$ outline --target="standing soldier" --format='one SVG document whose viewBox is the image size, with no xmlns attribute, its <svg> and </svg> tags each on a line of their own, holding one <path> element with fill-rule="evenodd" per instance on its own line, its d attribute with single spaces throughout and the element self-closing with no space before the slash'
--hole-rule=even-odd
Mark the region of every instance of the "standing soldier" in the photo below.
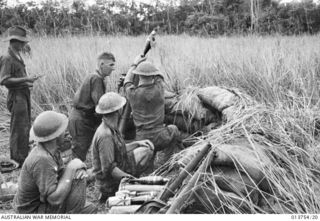
<svg viewBox="0 0 320 221">
<path fill-rule="evenodd" d="M 150 62 L 145 62 L 141 63 L 141 59 L 137 57 L 133 66 L 128 72 L 125 79 L 124 85 L 127 97 L 131 106 L 134 123 L 136 127 L 136 140 L 148 139 L 153 143 L 156 151 L 163 151 L 165 155 L 162 160 L 163 161 L 167 160 L 177 149 L 179 143 L 180 135 L 178 128 L 174 125 L 164 125 L 165 111 L 165 102 L 163 81 L 163 77 L 159 70 Z M 135 74 L 139 76 L 139 82 L 138 86 L 135 86 L 133 80 Z"/>
<path fill-rule="evenodd" d="M 73 102 L 73 108 L 70 114 L 69 123 L 69 131 L 72 138 L 72 148 L 73 156 L 82 160 L 85 161 L 88 150 L 89 150 L 92 139 L 97 128 L 101 122 L 101 116 L 95 115 L 95 106 L 97 105 L 100 98 L 105 92 L 104 78 L 111 75 L 115 68 L 115 58 L 113 54 L 107 52 L 103 52 L 98 58 L 97 64 L 97 68 L 96 72 L 88 75 L 76 93 Z"/>
<path fill-rule="evenodd" d="M 3 56 L 1 60 L 0 77 L 0 84 L 6 86 L 8 90 L 7 107 L 11 114 L 10 131 L 10 154 L 12 159 L 18 162 L 21 166 L 28 154 L 29 148 L 29 132 L 31 124 L 31 113 L 30 90 L 34 83 L 40 76 L 28 76 L 24 62 L 20 54 L 28 40 L 26 31 L 23 27 L 15 26 L 8 29 L 9 37 L 4 41 L 9 41 L 10 43 L 7 54 Z"/>
</svg>

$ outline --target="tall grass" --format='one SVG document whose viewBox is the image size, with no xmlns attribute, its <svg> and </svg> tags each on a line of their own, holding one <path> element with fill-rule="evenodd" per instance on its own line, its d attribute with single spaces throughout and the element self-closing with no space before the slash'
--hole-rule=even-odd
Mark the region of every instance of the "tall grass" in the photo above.
<svg viewBox="0 0 320 221">
<path fill-rule="evenodd" d="M 279 37 L 281 36 L 267 37 L 252 36 L 244 37 L 222 37 L 213 39 L 183 36 L 158 36 L 157 41 L 157 47 L 151 51 L 148 56 L 163 72 L 169 89 L 179 92 L 188 86 L 201 86 L 215 85 L 235 88 L 256 101 L 243 112 L 240 112 L 230 121 L 219 129 L 211 132 L 204 137 L 215 143 L 223 143 L 227 140 L 232 140 L 238 134 L 246 137 L 250 140 L 262 133 L 269 136 L 263 142 L 268 144 L 270 136 L 273 140 L 270 146 L 276 144 L 274 148 L 269 150 L 280 154 L 278 158 L 284 162 L 288 159 L 290 172 L 295 173 L 296 164 L 294 162 L 295 156 L 281 155 L 277 146 L 311 158 L 310 162 L 315 163 L 319 158 L 319 143 L 318 136 L 319 130 L 319 105 L 320 47 L 319 36 Z M 88 37 L 42 38 L 33 39 L 31 43 L 32 51 L 32 57 L 26 57 L 25 60 L 29 74 L 41 74 L 46 75 L 35 83 L 32 94 L 33 116 L 45 109 L 50 109 L 62 106 L 69 108 L 75 92 L 86 74 L 94 71 L 98 54 L 104 51 L 109 51 L 115 54 L 117 65 L 115 73 L 110 77 L 106 81 L 108 91 L 115 91 L 117 87 L 117 80 L 121 74 L 127 71 L 135 56 L 143 51 L 145 36 L 135 37 L 116 36 L 112 37 Z M 283 182 L 297 189 L 296 196 L 292 197 L 288 191 L 284 193 L 284 198 L 274 198 L 278 200 L 294 199 L 311 206 L 310 210 L 304 210 L 309 206 L 304 206 L 300 210 L 297 206 L 295 212 L 318 212 L 318 204 L 312 202 L 315 198 L 314 190 L 305 188 L 304 184 L 309 183 L 309 177 L 305 177 L 299 171 L 298 178 L 303 181 L 291 182 L 277 178 L 275 173 L 270 175 L 275 185 L 279 185 Z M 6 110 L 6 90 L 1 87 L 0 106 L 2 123 L 1 128 L 8 128 L 8 114 Z M 298 169 L 311 168 L 304 162 L 299 162 Z M 0 44 L 1 53 L 6 51 L 6 44 Z M 305 192 L 308 196 L 303 201 Z M 285 174 L 277 174 L 283 178 Z M 306 149 L 308 154 L 303 154 Z"/>
<path fill-rule="evenodd" d="M 183 36 L 160 36 L 157 40 L 157 47 L 149 55 L 150 59 L 154 61 L 164 73 L 169 82 L 169 86 L 174 89 L 180 89 L 190 85 L 204 86 L 209 85 L 221 85 L 240 88 L 259 101 L 275 105 L 288 105 L 293 108 L 298 107 L 310 108 L 318 106 L 319 91 L 318 76 L 320 72 L 320 44 L 317 36 L 283 37 L 260 37 L 256 36 L 227 38 L 223 37 L 212 39 Z M 56 38 L 38 38 L 31 41 L 32 52 L 33 56 L 25 59 L 30 74 L 44 74 L 45 78 L 36 83 L 34 87 L 33 99 L 39 104 L 69 103 L 82 79 L 88 73 L 94 71 L 97 55 L 103 51 L 110 51 L 115 54 L 117 62 L 117 69 L 107 82 L 107 90 L 115 90 L 118 76 L 126 71 L 136 55 L 142 52 L 144 45 L 145 37 L 131 37 L 120 36 L 116 37 L 78 37 Z M 1 44 L 1 51 L 5 52 L 6 44 Z"/>
</svg>

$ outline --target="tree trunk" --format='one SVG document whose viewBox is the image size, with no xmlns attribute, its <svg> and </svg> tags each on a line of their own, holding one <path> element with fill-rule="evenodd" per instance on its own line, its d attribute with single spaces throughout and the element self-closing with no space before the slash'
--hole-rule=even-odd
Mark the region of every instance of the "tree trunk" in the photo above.
<svg viewBox="0 0 320 221">
<path fill-rule="evenodd" d="M 253 32 L 254 30 L 254 0 L 250 0 L 251 15 L 251 22 L 250 31 Z"/>
</svg>

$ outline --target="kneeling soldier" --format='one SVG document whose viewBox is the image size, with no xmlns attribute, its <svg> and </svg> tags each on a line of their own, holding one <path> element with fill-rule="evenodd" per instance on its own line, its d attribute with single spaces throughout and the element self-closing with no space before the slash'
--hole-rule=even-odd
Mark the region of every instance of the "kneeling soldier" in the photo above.
<svg viewBox="0 0 320 221">
<path fill-rule="evenodd" d="M 100 203 L 104 203 L 109 196 L 113 196 L 117 189 L 120 183 L 120 180 L 124 177 L 138 176 L 145 171 L 146 171 L 152 159 L 154 148 L 152 143 L 148 140 L 137 141 L 127 144 L 125 142 L 118 130 L 118 123 L 121 115 L 121 111 L 126 102 L 126 99 L 118 94 L 113 92 L 108 92 L 100 98 L 99 103 L 96 108 L 96 112 L 102 115 L 102 121 L 95 134 L 92 142 L 93 170 L 96 180 L 96 187 L 100 190 L 101 194 L 99 199 Z"/>
<path fill-rule="evenodd" d="M 124 84 L 127 98 L 131 106 L 134 123 L 136 127 L 136 140 L 149 139 L 154 144 L 156 152 L 160 151 L 163 152 L 163 156 L 158 163 L 159 164 L 165 163 L 174 153 L 178 151 L 181 146 L 181 135 L 178 129 L 175 125 L 164 125 L 165 113 L 165 101 L 164 78 L 160 71 L 151 63 L 146 61 L 146 62 L 141 63 L 138 56 L 133 66 L 128 72 L 125 79 Z M 134 74 L 139 76 L 139 82 L 138 86 L 134 86 Z"/>
<path fill-rule="evenodd" d="M 38 142 L 36 147 L 30 153 L 23 164 L 18 183 L 18 190 L 13 202 L 16 213 L 61 213 L 97 213 L 97 208 L 90 204 L 85 206 L 86 200 L 86 168 L 84 163 L 80 159 L 75 159 L 69 162 L 64 169 L 59 149 L 63 142 L 64 134 L 68 124 L 68 120 L 66 116 L 53 111 L 45 111 L 36 118 L 30 132 L 31 139 Z"/>
</svg>

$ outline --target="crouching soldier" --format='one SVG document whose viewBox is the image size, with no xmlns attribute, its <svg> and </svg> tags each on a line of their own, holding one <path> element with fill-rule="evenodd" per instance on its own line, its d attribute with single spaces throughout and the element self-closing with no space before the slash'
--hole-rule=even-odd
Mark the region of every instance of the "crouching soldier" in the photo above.
<svg viewBox="0 0 320 221">
<path fill-rule="evenodd" d="M 136 140 L 149 139 L 154 145 L 156 151 L 162 151 L 164 156 L 160 159 L 160 163 L 166 162 L 174 152 L 178 151 L 181 146 L 181 141 L 179 129 L 174 125 L 164 125 L 165 113 L 165 106 L 164 85 L 163 87 L 164 80 L 160 71 L 150 62 L 141 62 L 141 58 L 137 57 L 132 67 L 128 72 L 125 79 L 124 85 L 127 99 L 128 99 L 131 106 L 134 123 L 136 127 Z M 134 74 L 139 75 L 139 81 L 138 86 L 134 86 Z"/>
<path fill-rule="evenodd" d="M 86 201 L 86 168 L 84 163 L 80 159 L 75 159 L 69 162 L 64 169 L 61 155 L 60 157 L 59 147 L 63 142 L 64 134 L 68 124 L 68 120 L 66 116 L 53 111 L 45 111 L 36 118 L 30 132 L 31 139 L 37 142 L 37 145 L 30 153 L 23 164 L 18 183 L 18 190 L 13 202 L 14 208 L 17 213 L 52 213 L 96 213 L 97 209 L 91 204 L 85 205 Z"/>
<path fill-rule="evenodd" d="M 104 203 L 109 196 L 113 196 L 117 190 L 121 179 L 124 177 L 138 176 L 147 169 L 151 161 L 153 154 L 153 144 L 148 140 L 137 141 L 127 144 L 121 136 L 118 130 L 118 124 L 121 114 L 122 109 L 126 102 L 126 99 L 118 94 L 113 92 L 108 92 L 100 98 L 99 103 L 96 108 L 96 112 L 102 116 L 102 121 L 95 134 L 92 142 L 93 172 L 95 174 L 96 182 L 96 186 L 101 192 L 99 202 Z"/>
</svg>

